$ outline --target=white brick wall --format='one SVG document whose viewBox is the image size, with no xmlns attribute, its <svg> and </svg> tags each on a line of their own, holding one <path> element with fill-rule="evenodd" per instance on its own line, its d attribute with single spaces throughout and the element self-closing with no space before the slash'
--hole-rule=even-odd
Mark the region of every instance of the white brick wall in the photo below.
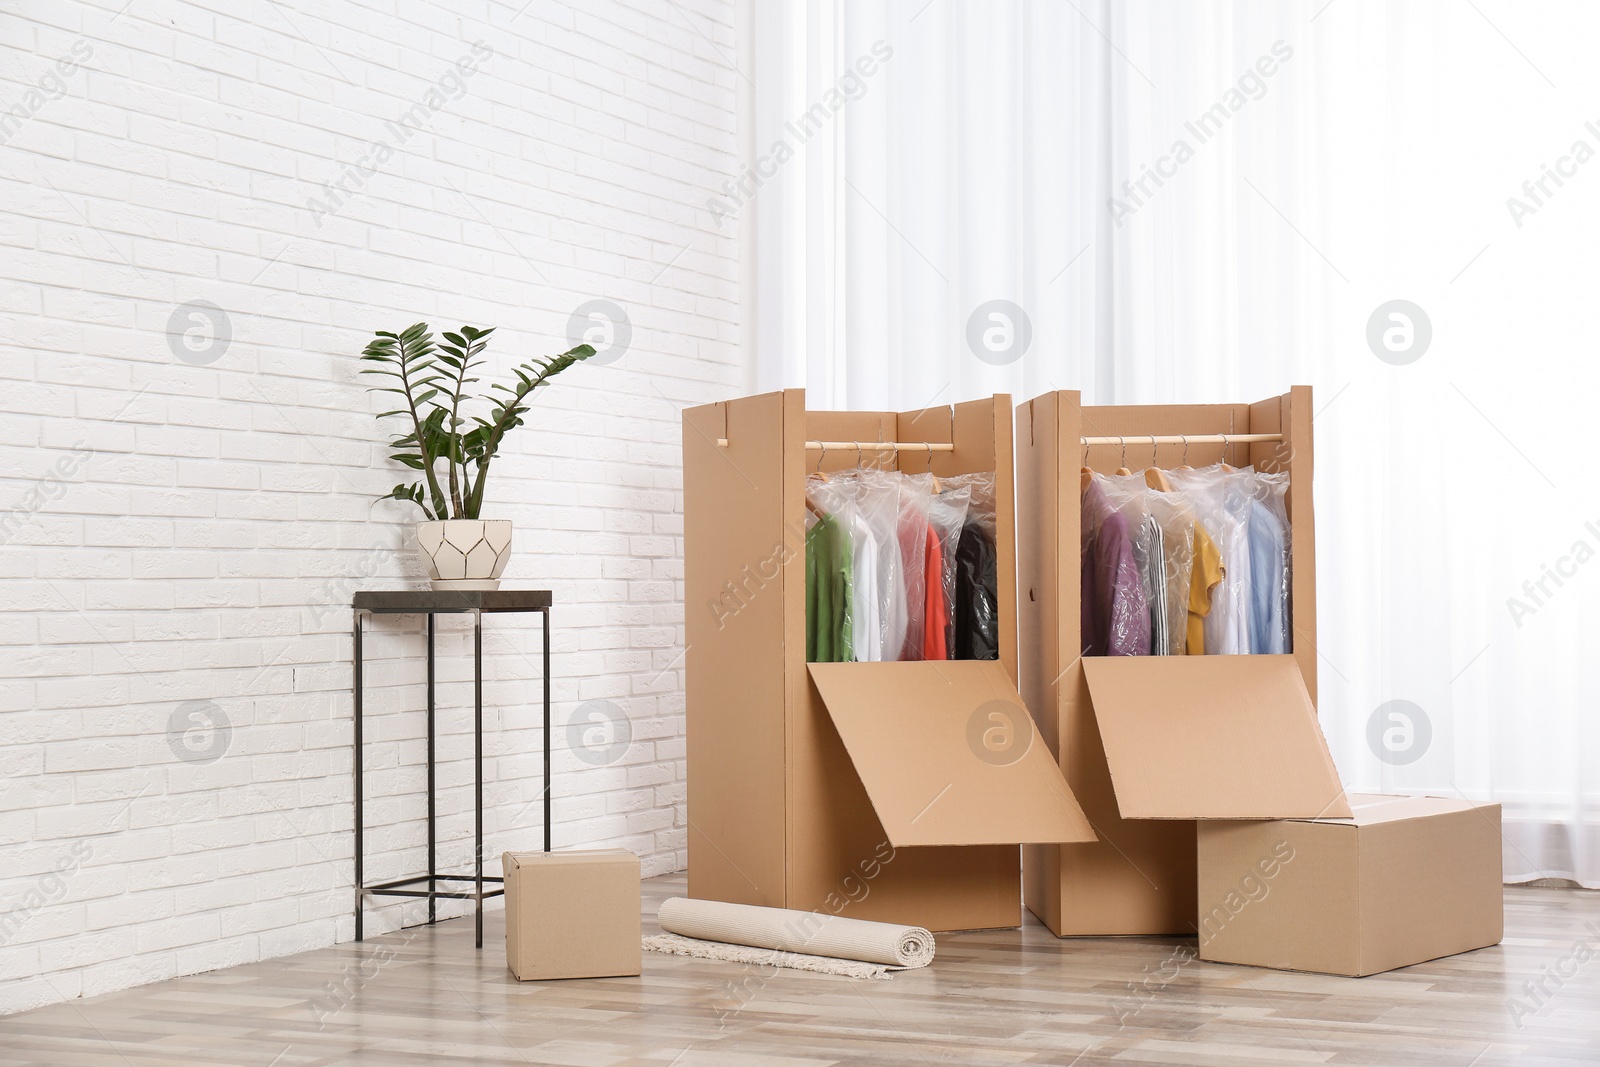
<svg viewBox="0 0 1600 1067">
<path fill-rule="evenodd" d="M 577 367 L 546 392 L 495 468 L 486 511 L 518 523 L 508 585 L 555 590 L 556 845 L 625 845 L 642 855 L 647 876 L 684 865 L 679 408 L 739 392 L 736 229 L 712 227 L 704 205 L 736 168 L 734 0 L 532 0 L 322 0 L 9 0 L 0 14 L 0 747 L 0 1012 L 329 944 L 352 937 L 350 593 L 420 582 L 404 538 L 414 514 L 373 498 L 397 482 L 355 357 L 374 329 L 495 324 L 493 368 L 566 349 L 570 313 L 594 297 L 616 301 L 632 320 L 632 347 L 614 364 Z M 422 869 L 422 620 L 377 620 L 369 638 L 368 877 L 396 877 Z M 491 617 L 486 626 L 488 852 L 540 846 L 537 618 Z M 441 620 L 441 859 L 461 870 L 471 858 L 470 632 L 464 620 Z M 610 700 L 630 718 L 633 742 L 615 763 L 596 766 L 572 754 L 562 724 L 590 700 Z M 168 725 L 197 707 L 232 724 L 220 759 L 191 761 Z M 195 352 L 167 333 L 174 310 L 195 300 L 221 307 L 232 339 L 223 351 L 202 319 Z M 400 907 L 369 912 L 369 931 L 395 928 Z M 188 737 L 203 752 L 221 735 Z"/>
</svg>

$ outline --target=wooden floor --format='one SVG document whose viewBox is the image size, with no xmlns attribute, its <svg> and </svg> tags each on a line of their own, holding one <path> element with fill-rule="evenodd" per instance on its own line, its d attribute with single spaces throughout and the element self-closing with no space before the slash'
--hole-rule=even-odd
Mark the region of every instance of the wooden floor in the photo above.
<svg viewBox="0 0 1600 1067">
<path fill-rule="evenodd" d="M 1501 946 L 1365 979 L 1343 979 L 1189 962 L 1144 999 L 1131 996 L 1128 984 L 1172 972 L 1163 965 L 1179 942 L 1159 939 L 1057 940 L 1031 919 L 1022 930 L 941 936 L 934 967 L 875 982 L 647 954 L 640 978 L 518 984 L 505 972 L 500 915 L 493 915 L 482 953 L 473 950 L 470 919 L 54 1006 L 0 1019 L 0 1065 L 216 1065 L 272 1067 L 356 1063 L 397 1067 L 451 1064 L 722 1067 L 963 1064 L 1280 1065 L 1301 1064 L 1452 1065 L 1456 1067 L 1600 1063 L 1600 892 L 1515 887 L 1506 893 L 1507 937 Z M 682 875 L 646 882 L 646 931 L 660 899 L 682 891 Z M 1528 997 L 1523 983 L 1543 979 L 1550 996 Z M 1512 997 L 1533 1014 L 1517 1018 Z"/>
</svg>

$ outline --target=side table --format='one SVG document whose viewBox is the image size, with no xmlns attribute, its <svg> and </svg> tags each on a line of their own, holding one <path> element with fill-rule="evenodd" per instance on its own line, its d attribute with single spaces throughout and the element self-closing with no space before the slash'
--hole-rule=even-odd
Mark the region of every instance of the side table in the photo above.
<svg viewBox="0 0 1600 1067">
<path fill-rule="evenodd" d="M 459 591 L 361 591 L 353 597 L 354 721 L 355 941 L 364 940 L 363 904 L 368 896 L 427 898 L 429 924 L 436 922 L 436 899 L 445 898 L 476 900 L 476 944 L 481 949 L 483 941 L 483 899 L 504 894 L 503 878 L 483 875 L 483 614 L 539 612 L 543 619 L 543 851 L 551 851 L 551 663 L 550 610 L 553 599 L 549 590 Z M 363 766 L 363 617 L 377 615 L 425 614 L 427 618 L 427 795 L 428 852 L 427 873 L 366 886 L 364 879 Z M 447 874 L 438 872 L 436 851 L 435 680 L 435 616 L 452 613 L 471 613 L 474 617 L 475 843 L 473 874 Z M 472 882 L 471 889 L 441 889 L 441 883 Z M 501 887 L 484 890 L 485 883 L 501 883 Z"/>
</svg>

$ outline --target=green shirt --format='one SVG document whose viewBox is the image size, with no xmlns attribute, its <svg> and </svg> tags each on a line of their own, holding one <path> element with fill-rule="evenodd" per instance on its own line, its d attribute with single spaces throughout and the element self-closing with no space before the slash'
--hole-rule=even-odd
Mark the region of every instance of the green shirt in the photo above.
<svg viewBox="0 0 1600 1067">
<path fill-rule="evenodd" d="M 841 662 L 854 660 L 851 614 L 852 582 L 852 545 L 848 534 L 840 523 L 831 516 L 822 516 L 806 535 L 806 560 L 807 662 Z"/>
</svg>

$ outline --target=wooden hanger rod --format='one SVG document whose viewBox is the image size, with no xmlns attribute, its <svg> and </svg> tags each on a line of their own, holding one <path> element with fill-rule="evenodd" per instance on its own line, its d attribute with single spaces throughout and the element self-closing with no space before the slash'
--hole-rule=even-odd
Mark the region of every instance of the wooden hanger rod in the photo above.
<svg viewBox="0 0 1600 1067">
<path fill-rule="evenodd" d="M 808 451 L 872 451 L 953 452 L 955 445 L 947 442 L 903 442 L 843 441 L 807 441 L 805 445 Z M 718 438 L 717 443 L 718 447 L 728 447 L 729 441 L 725 438 Z"/>
<path fill-rule="evenodd" d="M 1180 445 L 1186 443 L 1193 445 L 1218 444 L 1235 444 L 1283 441 L 1283 435 L 1278 433 L 1246 434 L 1224 434 L 1168 435 L 1135 435 L 1080 437 L 1080 443 L 1085 446 L 1115 446 L 1144 444 L 1157 445 Z"/>
</svg>

